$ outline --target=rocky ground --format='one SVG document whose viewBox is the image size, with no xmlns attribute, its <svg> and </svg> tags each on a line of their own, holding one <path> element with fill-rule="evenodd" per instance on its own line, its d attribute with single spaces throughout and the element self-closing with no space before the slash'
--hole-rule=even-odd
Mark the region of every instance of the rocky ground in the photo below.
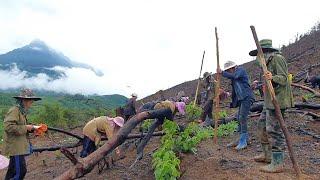
<svg viewBox="0 0 320 180">
<path fill-rule="evenodd" d="M 260 147 L 256 133 L 258 118 L 251 118 L 249 123 L 251 139 L 250 137 L 250 144 L 247 149 L 239 152 L 233 149 L 226 148 L 226 144 L 236 137 L 236 134 L 232 136 L 219 139 L 218 145 L 214 144 L 212 139 L 205 140 L 198 146 L 198 150 L 196 154 L 179 154 L 181 161 L 180 169 L 181 175 L 181 179 L 283 179 L 295 179 L 295 174 L 292 168 L 292 164 L 286 152 L 285 173 L 273 174 L 262 173 L 257 169 L 264 164 L 254 162 L 252 158 L 260 152 Z M 298 114 L 289 114 L 287 118 L 287 125 L 292 136 L 293 142 L 299 165 L 305 174 L 311 179 L 320 179 L 320 140 L 301 132 L 299 128 L 320 135 L 320 122 L 313 120 L 307 116 L 303 116 Z M 129 143 L 130 147 L 126 148 L 126 157 L 114 163 L 111 167 L 103 169 L 100 174 L 97 166 L 82 179 L 154 179 L 151 154 L 159 145 L 160 141 L 160 137 L 155 137 L 150 142 L 146 148 L 144 158 L 133 167 L 129 168 L 134 161 L 136 155 L 134 143 Z M 35 154 L 27 157 L 28 173 L 25 179 L 42 179 L 52 179 L 58 176 L 71 166 L 70 161 L 63 156 L 59 151 L 54 152 L 46 152 Z M 52 144 L 59 142 L 66 141 L 68 137 L 54 135 L 49 137 L 37 138 L 37 145 L 41 146 L 50 143 Z M 72 150 L 79 155 L 81 147 Z M 0 170 L 0 177 L 4 177 L 5 170 Z M 80 135 L 81 129 L 77 129 L 72 131 Z M 178 123 L 185 123 L 187 120 L 181 119 Z"/>
</svg>

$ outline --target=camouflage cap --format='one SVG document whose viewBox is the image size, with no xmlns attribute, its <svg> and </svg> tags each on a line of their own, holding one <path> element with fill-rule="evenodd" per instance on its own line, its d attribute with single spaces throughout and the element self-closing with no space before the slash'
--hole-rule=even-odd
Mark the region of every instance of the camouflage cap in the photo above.
<svg viewBox="0 0 320 180">
<path fill-rule="evenodd" d="M 12 98 L 21 99 L 28 99 L 36 101 L 41 100 L 41 99 L 40 97 L 36 97 L 32 91 L 31 89 L 25 88 L 27 89 L 22 89 L 19 96 L 15 96 Z"/>
<path fill-rule="evenodd" d="M 274 52 L 278 52 L 279 50 L 275 48 L 272 47 L 272 40 L 270 39 L 263 39 L 259 41 L 259 43 L 263 51 L 263 53 Z M 257 56 L 257 51 L 258 53 L 257 49 L 250 51 L 249 54 L 251 56 Z"/>
</svg>

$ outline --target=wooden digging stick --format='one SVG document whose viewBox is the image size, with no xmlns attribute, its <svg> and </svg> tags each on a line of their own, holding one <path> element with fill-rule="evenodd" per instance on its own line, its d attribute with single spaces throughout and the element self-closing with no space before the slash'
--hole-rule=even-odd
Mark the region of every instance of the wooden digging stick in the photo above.
<svg viewBox="0 0 320 180">
<path fill-rule="evenodd" d="M 204 50 L 201 64 L 201 67 L 198 81 L 195 95 L 193 106 L 194 107 L 196 103 L 199 89 L 200 82 L 201 80 L 201 76 L 203 64 L 205 53 L 205 52 Z"/>
<path fill-rule="evenodd" d="M 217 144 L 218 140 L 218 122 L 220 109 L 219 106 L 219 100 L 220 87 L 221 73 L 218 73 L 218 69 L 220 69 L 219 54 L 219 40 L 217 31 L 217 27 L 215 27 L 216 46 L 217 66 L 216 80 L 215 89 L 215 98 L 214 96 L 215 102 L 215 108 L 213 108 L 214 112 L 215 131 L 214 136 L 214 143 Z"/>
<path fill-rule="evenodd" d="M 294 169 L 299 179 L 301 176 L 301 172 L 296 160 L 295 154 L 294 154 L 292 146 L 292 142 L 291 138 L 287 129 L 283 118 L 281 112 L 280 107 L 275 95 L 274 88 L 273 88 L 271 80 L 269 80 L 265 79 L 267 83 L 267 90 L 269 94 L 270 92 L 272 102 L 275 108 L 276 118 L 279 122 L 282 130 L 284 134 L 288 148 L 289 153 L 291 160 L 293 164 Z M 268 70 L 267 69 L 266 63 L 262 49 L 259 43 L 259 41 L 254 26 L 250 26 L 255 42 L 256 46 L 257 46 L 258 54 L 257 56 L 260 63 L 262 67 L 264 75 Z"/>
</svg>

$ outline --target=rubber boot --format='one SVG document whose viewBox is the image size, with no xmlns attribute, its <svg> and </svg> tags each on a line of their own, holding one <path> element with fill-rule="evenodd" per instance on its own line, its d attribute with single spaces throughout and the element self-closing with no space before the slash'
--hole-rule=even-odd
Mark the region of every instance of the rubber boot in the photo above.
<svg viewBox="0 0 320 180">
<path fill-rule="evenodd" d="M 264 166 L 260 168 L 260 171 L 268 173 L 279 173 L 284 171 L 284 153 L 282 152 L 272 152 L 272 156 L 271 163 L 268 165 Z"/>
<path fill-rule="evenodd" d="M 238 144 L 236 148 L 234 149 L 238 150 L 241 150 L 246 148 L 247 146 L 248 133 L 243 133 L 241 134 L 240 135 L 240 139 Z"/>
<path fill-rule="evenodd" d="M 237 146 L 239 141 L 239 137 L 237 137 L 236 140 L 235 140 L 228 144 L 227 145 L 228 148 L 236 147 Z"/>
<path fill-rule="evenodd" d="M 254 157 L 254 161 L 258 162 L 271 163 L 271 146 L 268 144 L 262 144 L 262 148 L 263 152 L 259 155 Z"/>
</svg>

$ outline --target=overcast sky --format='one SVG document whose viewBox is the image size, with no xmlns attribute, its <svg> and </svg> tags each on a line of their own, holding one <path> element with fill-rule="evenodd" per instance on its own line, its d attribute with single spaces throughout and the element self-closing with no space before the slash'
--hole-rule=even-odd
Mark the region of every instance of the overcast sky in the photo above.
<svg viewBox="0 0 320 180">
<path fill-rule="evenodd" d="M 221 1 L 203 0 L 118 0 L 111 1 L 105 0 L 98 1 L 94 0 L 86 1 L 76 0 L 0 0 L 0 54 L 4 53 L 27 44 L 34 39 L 41 39 L 54 49 L 60 51 L 73 60 L 89 64 L 103 71 L 105 75 L 94 80 L 86 77 L 86 73 L 77 73 L 79 80 L 80 87 L 85 89 L 90 86 L 90 92 L 96 92 L 102 94 L 120 93 L 127 96 L 135 91 L 141 98 L 162 89 L 166 89 L 178 84 L 198 77 L 203 50 L 206 50 L 204 65 L 204 71 L 215 71 L 215 64 L 216 60 L 214 26 L 218 26 L 221 65 L 228 60 L 233 60 L 240 64 L 253 59 L 247 53 L 255 47 L 249 25 L 255 25 L 259 39 L 272 38 L 275 48 L 293 41 L 297 33 L 306 33 L 320 18 L 320 0 L 298 1 L 294 0 L 288 1 L 271 0 L 258 4 L 258 0 L 225 0 Z M 76 77 L 71 78 L 76 82 Z"/>
</svg>

